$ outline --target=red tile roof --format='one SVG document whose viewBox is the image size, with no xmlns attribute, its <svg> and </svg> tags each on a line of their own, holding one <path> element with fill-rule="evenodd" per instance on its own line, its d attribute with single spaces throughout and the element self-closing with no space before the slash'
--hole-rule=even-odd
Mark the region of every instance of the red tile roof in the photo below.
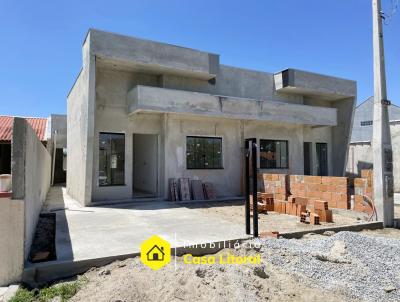
<svg viewBox="0 0 400 302">
<path fill-rule="evenodd" d="M 0 142 L 11 142 L 12 136 L 12 130 L 14 117 L 12 116 L 0 116 Z M 46 131 L 47 119 L 45 118 L 25 118 L 30 125 L 36 133 L 38 137 L 41 141 L 45 141 L 45 135 Z"/>
</svg>

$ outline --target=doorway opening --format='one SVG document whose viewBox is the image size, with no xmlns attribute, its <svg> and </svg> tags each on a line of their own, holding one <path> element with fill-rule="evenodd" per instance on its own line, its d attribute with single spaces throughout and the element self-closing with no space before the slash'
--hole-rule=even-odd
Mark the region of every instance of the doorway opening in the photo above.
<svg viewBox="0 0 400 302">
<path fill-rule="evenodd" d="M 312 144 L 311 142 L 305 142 L 303 143 L 304 161 L 304 175 L 312 175 L 312 146 L 311 148 Z"/>
<path fill-rule="evenodd" d="M 317 164 L 317 175 L 320 176 L 327 176 L 328 174 L 328 157 L 327 144 L 325 143 L 316 143 Z"/>
<path fill-rule="evenodd" d="M 153 198 L 158 196 L 158 135 L 148 134 L 133 134 L 133 184 L 132 182 L 133 190 L 133 198 Z"/>
</svg>

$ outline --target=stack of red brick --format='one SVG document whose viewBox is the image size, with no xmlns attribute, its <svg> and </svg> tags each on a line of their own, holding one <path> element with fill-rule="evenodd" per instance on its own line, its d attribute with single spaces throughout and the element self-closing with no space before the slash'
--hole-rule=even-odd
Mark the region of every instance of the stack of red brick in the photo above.
<svg viewBox="0 0 400 302">
<path fill-rule="evenodd" d="M 317 200 L 323 200 L 328 202 L 329 207 L 333 208 L 350 209 L 350 204 L 349 183 L 347 177 L 310 176 L 300 175 L 290 175 L 290 192 L 292 196 L 307 197 L 311 204 Z"/>
<path fill-rule="evenodd" d="M 286 200 L 288 195 L 288 175 L 282 174 L 259 174 L 258 181 L 259 179 L 259 188 L 262 192 L 272 194 L 274 195 L 274 199 L 279 200 Z"/>
<path fill-rule="evenodd" d="M 371 202 L 373 198 L 373 170 L 361 170 L 361 178 L 354 178 L 354 211 L 362 212 L 372 214 L 373 210 Z"/>
<path fill-rule="evenodd" d="M 274 211 L 274 196 L 273 194 L 265 193 L 258 192 L 257 194 L 258 212 L 261 213 L 269 211 Z M 253 198 L 251 194 L 250 196 L 250 207 L 252 211 L 253 209 Z"/>
<path fill-rule="evenodd" d="M 314 215 L 312 216 L 317 216 L 321 222 L 333 222 L 333 219 L 332 210 L 329 209 L 329 205 L 327 201 L 323 200 L 315 200 L 314 202 L 314 206 L 310 208 L 310 213 Z"/>
<path fill-rule="evenodd" d="M 287 201 L 283 200 L 274 200 L 274 211 L 278 213 L 291 215 L 296 216 L 300 216 L 302 212 L 305 212 L 307 206 L 308 200 L 307 198 L 297 197 L 291 197 L 293 196 L 289 197 Z"/>
</svg>

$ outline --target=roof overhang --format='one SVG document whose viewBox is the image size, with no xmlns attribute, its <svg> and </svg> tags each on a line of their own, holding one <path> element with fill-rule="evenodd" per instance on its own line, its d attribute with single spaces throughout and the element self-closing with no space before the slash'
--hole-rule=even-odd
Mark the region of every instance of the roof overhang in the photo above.
<svg viewBox="0 0 400 302">
<path fill-rule="evenodd" d="M 356 95 L 356 82 L 349 80 L 309 72 L 293 69 L 287 69 L 278 73 L 274 74 L 274 78 L 276 91 L 288 94 L 296 94 L 324 100 L 334 101 L 340 99 L 355 97 Z"/>
</svg>

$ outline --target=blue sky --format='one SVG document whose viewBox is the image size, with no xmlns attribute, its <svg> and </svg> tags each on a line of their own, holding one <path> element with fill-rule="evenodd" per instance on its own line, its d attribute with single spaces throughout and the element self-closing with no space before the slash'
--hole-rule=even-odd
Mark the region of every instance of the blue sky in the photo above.
<svg viewBox="0 0 400 302">
<path fill-rule="evenodd" d="M 79 71 L 81 64 L 81 46 L 86 33 L 90 27 L 133 36 L 175 44 L 221 54 L 220 63 L 253 69 L 274 72 L 290 67 L 352 79 L 358 81 L 358 97 L 359 103 L 373 93 L 371 0 L 289 0 L 237 1 L 210 0 L 110 1 L 19 1 L 0 0 L 0 92 L 1 114 L 28 116 L 47 116 L 51 113 L 66 113 L 66 97 Z M 400 10 L 392 19 L 390 24 L 384 27 L 388 96 L 395 103 L 400 105 Z M 386 12 L 390 7 L 390 0 L 382 0 Z"/>
</svg>

